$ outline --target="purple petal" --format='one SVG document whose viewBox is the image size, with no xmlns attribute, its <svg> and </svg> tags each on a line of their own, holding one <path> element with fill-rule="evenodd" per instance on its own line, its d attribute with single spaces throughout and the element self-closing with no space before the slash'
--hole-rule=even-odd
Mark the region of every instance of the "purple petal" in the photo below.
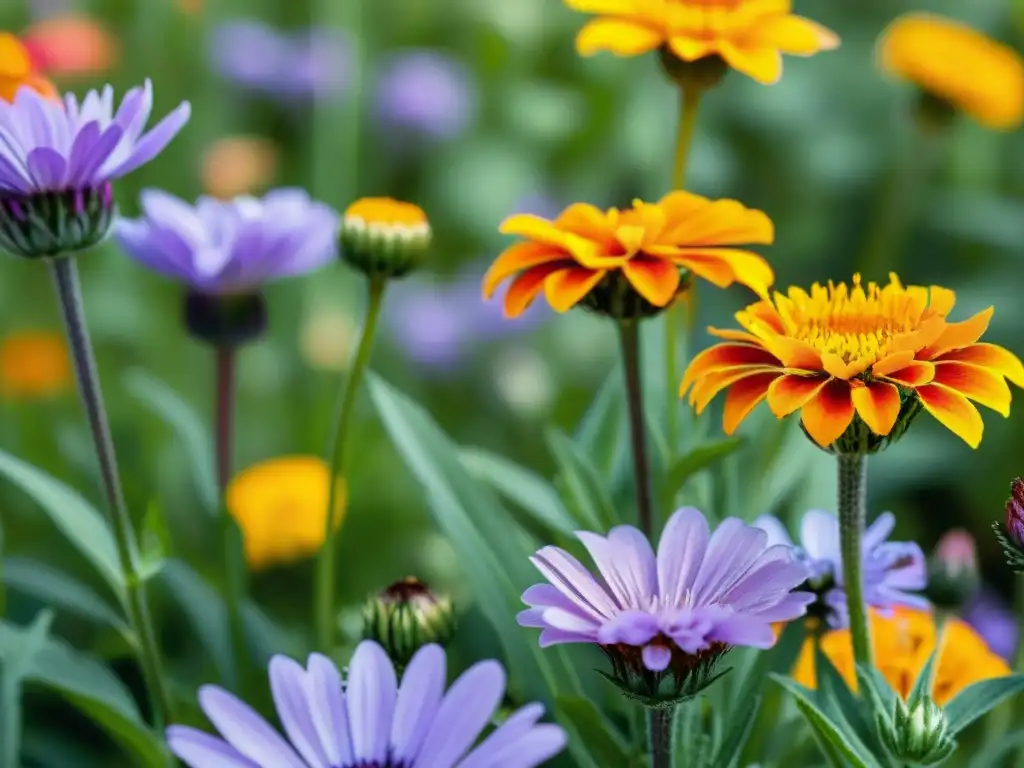
<svg viewBox="0 0 1024 768">
<path fill-rule="evenodd" d="M 639 607 L 645 604 L 656 591 L 656 564 L 648 543 L 646 555 L 631 552 L 633 544 L 628 533 L 620 533 L 617 544 L 610 536 L 606 538 L 593 533 L 581 531 L 576 534 L 589 552 L 605 582 L 621 607 Z M 632 529 L 639 538 L 646 542 L 638 530 Z"/>
<path fill-rule="evenodd" d="M 372 641 L 363 641 L 358 646 L 351 660 L 347 691 L 349 720 L 354 759 L 370 763 L 385 761 L 387 755 L 397 692 L 397 681 L 392 663 L 380 645 Z"/>
<path fill-rule="evenodd" d="M 736 614 L 717 622 L 709 634 L 709 638 L 733 646 L 743 646 L 759 648 L 769 648 L 774 645 L 776 638 L 770 623 L 761 619 L 742 614 Z"/>
<path fill-rule="evenodd" d="M 777 517 L 766 515 L 762 515 L 752 522 L 754 526 L 763 530 L 768 534 L 768 546 L 772 546 L 778 544 L 793 546 L 793 542 L 787 529 Z"/>
<path fill-rule="evenodd" d="M 655 617 L 648 613 L 636 610 L 622 612 L 615 616 L 601 626 L 598 632 L 598 641 L 603 645 L 609 645 L 622 644 L 634 646 L 641 646 L 651 641 L 661 632 L 658 621 Z"/>
<path fill-rule="evenodd" d="M 162 152 L 189 120 L 192 108 L 188 102 L 183 102 L 137 142 L 130 155 L 126 161 L 110 169 L 104 169 L 108 178 L 113 179 L 122 177 L 154 159 L 158 154 Z"/>
<path fill-rule="evenodd" d="M 180 199 L 161 190 L 147 189 L 140 194 L 140 202 L 147 219 L 157 227 L 174 231 L 182 235 L 187 243 L 193 247 L 206 243 L 208 239 L 207 232 L 193 208 Z"/>
<path fill-rule="evenodd" d="M 446 683 L 446 659 L 444 649 L 434 644 L 422 647 L 413 657 L 403 675 L 398 694 L 391 737 L 392 758 L 401 763 L 412 765 L 429 731 L 442 699 Z"/>
<path fill-rule="evenodd" d="M 663 645 L 647 645 L 642 650 L 641 654 L 643 662 L 646 668 L 653 672 L 662 672 L 667 668 L 671 660 L 672 653 L 670 648 Z"/>
<path fill-rule="evenodd" d="M 329 762 L 333 765 L 344 765 L 354 762 L 350 741 L 348 717 L 344 698 L 342 693 L 343 687 L 342 678 L 335 664 L 324 655 L 313 653 L 308 660 L 308 672 L 307 681 L 312 719 Z"/>
<path fill-rule="evenodd" d="M 226 741 L 243 755 L 260 765 L 272 764 L 284 768 L 308 768 L 295 752 L 276 731 L 251 708 L 224 690 L 214 686 L 205 686 L 199 689 L 199 703 L 204 712 Z"/>
<path fill-rule="evenodd" d="M 166 738 L 171 751 L 190 768 L 261 768 L 258 763 L 248 760 L 226 742 L 196 729 L 184 726 L 171 726 L 166 729 Z"/>
<path fill-rule="evenodd" d="M 533 768 L 563 750 L 567 742 L 564 730 L 554 725 L 536 725 L 543 712 L 541 704 L 532 704 L 524 707 L 513 714 L 465 758 L 460 762 L 458 768 L 492 768 L 497 765 L 506 768 Z"/>
<path fill-rule="evenodd" d="M 27 174 L 5 157 L 0 148 L 0 189 L 23 194 L 27 194 L 31 192 L 32 186 Z"/>
<path fill-rule="evenodd" d="M 556 629 L 567 631 L 579 634 L 592 634 L 599 628 L 597 624 L 592 618 L 580 616 L 579 610 L 565 611 L 558 608 L 545 608 L 541 617 L 546 626 Z"/>
<path fill-rule="evenodd" d="M 809 510 L 804 516 L 801 522 L 800 542 L 803 549 L 812 560 L 833 562 L 837 571 L 841 562 L 841 552 L 839 540 L 839 527 L 837 518 L 830 513 L 820 510 Z"/>
<path fill-rule="evenodd" d="M 886 540 L 895 528 L 895 516 L 890 512 L 885 512 L 878 517 L 865 531 L 862 540 L 862 547 L 865 552 L 871 551 L 886 541 Z"/>
<path fill-rule="evenodd" d="M 89 122 L 76 137 L 71 154 L 71 167 L 69 173 L 71 185 L 93 185 L 106 179 L 98 178 L 98 172 L 120 145 L 123 137 L 121 129 L 117 126 L 111 126 L 95 139 L 91 132 L 86 134 L 90 127 L 99 124 Z"/>
<path fill-rule="evenodd" d="M 737 611 L 755 612 L 769 607 L 779 600 L 806 580 L 807 572 L 805 565 L 792 560 L 791 549 L 784 545 L 777 545 L 767 549 L 751 568 L 719 601 L 723 604 L 728 605 Z"/>
<path fill-rule="evenodd" d="M 538 640 L 539 647 L 544 648 L 559 644 L 580 643 L 595 644 L 597 641 L 596 636 L 596 632 L 583 633 L 567 631 L 549 627 L 544 629 L 541 633 Z"/>
<path fill-rule="evenodd" d="M 681 605 L 693 588 L 705 557 L 710 535 L 707 522 L 700 510 L 693 507 L 685 507 L 675 512 L 666 524 L 659 543 L 657 560 L 659 591 L 661 598 L 671 605 Z"/>
<path fill-rule="evenodd" d="M 35 187 L 41 191 L 59 191 L 63 188 L 67 164 L 65 159 L 57 150 L 46 147 L 39 147 L 28 154 L 27 161 L 28 169 Z"/>
<path fill-rule="evenodd" d="M 274 655 L 269 664 L 269 675 L 272 694 L 281 724 L 294 747 L 312 768 L 330 768 L 328 759 L 321 745 L 319 735 L 313 721 L 310 703 L 307 698 L 306 673 L 305 669 L 295 661 L 282 655 Z"/>
<path fill-rule="evenodd" d="M 574 602 L 590 616 L 595 619 L 600 620 L 615 614 L 620 608 L 613 598 L 573 556 L 558 547 L 548 546 L 538 551 L 531 560 L 541 573 L 564 595 Z"/>
<path fill-rule="evenodd" d="M 709 542 L 702 567 L 693 586 L 693 605 L 704 605 L 720 602 L 720 598 L 744 575 L 765 549 L 767 534 L 760 529 L 749 526 L 737 518 L 727 518 L 716 529 Z"/>
<path fill-rule="evenodd" d="M 816 601 L 818 597 L 812 592 L 796 591 L 787 595 L 771 607 L 760 609 L 755 612 L 748 611 L 748 614 L 752 613 L 759 619 L 769 623 L 790 621 L 806 614 L 807 607 Z"/>
<path fill-rule="evenodd" d="M 134 144 L 142 133 L 149 119 L 152 107 L 152 83 L 147 78 L 143 86 L 131 89 L 123 98 L 120 106 L 114 118 L 114 122 L 119 126 L 129 143 Z"/>
</svg>

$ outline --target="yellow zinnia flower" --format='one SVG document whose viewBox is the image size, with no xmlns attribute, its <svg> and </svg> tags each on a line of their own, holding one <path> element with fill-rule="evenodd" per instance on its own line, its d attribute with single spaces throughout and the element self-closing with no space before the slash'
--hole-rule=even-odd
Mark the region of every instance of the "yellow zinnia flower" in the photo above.
<svg viewBox="0 0 1024 768">
<path fill-rule="evenodd" d="M 716 54 L 733 68 L 762 83 L 771 84 L 780 78 L 782 70 L 781 53 L 806 56 L 837 47 L 840 41 L 834 33 L 810 20 L 791 14 L 792 0 L 566 0 L 567 5 L 574 10 L 599 15 L 581 30 L 577 38 L 577 50 L 584 56 L 604 50 L 623 56 L 639 55 L 664 46 L 676 57 L 687 63 Z"/>
<path fill-rule="evenodd" d="M 315 554 L 324 541 L 329 490 L 329 469 L 323 460 L 310 456 L 292 456 L 269 460 L 246 469 L 234 478 L 227 488 L 227 507 L 242 531 L 246 559 L 253 570 L 260 570 L 273 565 L 290 563 Z M 346 488 L 343 481 L 339 480 L 336 520 L 340 526 L 346 511 Z"/>
<path fill-rule="evenodd" d="M 728 340 L 695 356 L 685 374 L 680 391 L 681 397 L 692 386 L 689 399 L 699 414 L 722 389 L 729 389 L 725 404 L 724 430 L 731 434 L 761 400 L 766 398 L 773 413 L 780 418 L 800 410 L 806 432 L 822 447 L 828 447 L 845 433 L 857 417 L 876 436 L 890 436 L 903 409 L 919 405 L 974 448 L 980 443 L 984 425 L 971 399 L 1008 417 L 1011 397 L 1005 378 L 1024 387 L 1024 367 L 1016 356 L 1000 346 L 978 342 L 987 329 L 993 312 L 991 307 L 964 321 L 954 323 L 946 320 L 955 303 L 955 293 L 942 287 L 902 286 L 894 273 L 888 285 L 862 284 L 858 274 L 850 287 L 844 283 L 812 286 L 810 292 L 794 287 L 735 314 L 744 331 L 709 329 L 712 334 Z"/>
<path fill-rule="evenodd" d="M 59 334 L 46 331 L 23 331 L 10 334 L 0 342 L 0 392 L 5 398 L 18 399 L 42 398 L 59 394 L 71 385 L 72 373 L 68 352 L 63 337 Z"/>
<path fill-rule="evenodd" d="M 686 192 L 673 192 L 654 205 L 636 200 L 632 209 L 602 211 L 583 202 L 569 206 L 554 222 L 532 215 L 514 215 L 502 224 L 501 233 L 520 236 L 526 241 L 515 244 L 500 255 L 483 278 L 483 292 L 488 300 L 503 281 L 515 276 L 504 298 L 505 316 L 518 317 L 543 289 L 550 305 L 558 312 L 564 312 L 621 275 L 638 295 L 657 308 L 668 306 L 681 288 L 681 268 L 722 288 L 738 281 L 764 296 L 775 276 L 764 258 L 734 246 L 749 244 L 770 244 L 774 238 L 773 223 L 762 211 L 747 208 L 735 200 L 714 201 Z"/>
<path fill-rule="evenodd" d="M 983 125 L 995 129 L 1011 129 L 1020 125 L 1024 116 L 1024 63 L 1016 51 L 963 24 L 928 13 L 912 13 L 900 17 L 883 32 L 878 45 L 879 65 L 884 71 L 913 83 L 928 93 L 967 113 Z"/>
<path fill-rule="evenodd" d="M 59 98 L 58 92 L 51 82 L 37 72 L 27 49 L 17 37 L 7 32 L 0 32 L 0 100 L 11 102 L 20 88 L 26 86 L 49 98 Z"/>
<path fill-rule="evenodd" d="M 870 618 L 875 665 L 900 697 L 906 700 L 913 689 L 913 685 L 936 646 L 937 635 L 935 617 L 930 612 L 900 607 L 887 617 L 873 611 Z M 989 649 L 982 638 L 965 622 L 953 618 L 944 624 L 941 647 L 935 668 L 931 695 L 939 705 L 944 705 L 966 687 L 983 680 L 1009 675 L 1011 671 L 1006 662 Z M 849 629 L 829 631 L 821 640 L 821 650 L 854 691 L 857 684 Z M 807 640 L 793 672 L 796 681 L 809 688 L 816 688 L 816 678 L 813 639 Z"/>
</svg>

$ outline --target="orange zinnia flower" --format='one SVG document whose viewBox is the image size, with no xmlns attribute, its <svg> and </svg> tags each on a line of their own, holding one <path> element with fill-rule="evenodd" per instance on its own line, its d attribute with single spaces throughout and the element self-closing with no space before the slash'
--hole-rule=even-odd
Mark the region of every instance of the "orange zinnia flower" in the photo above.
<svg viewBox="0 0 1024 768">
<path fill-rule="evenodd" d="M 30 56 L 26 48 L 14 35 L 0 31 L 0 100 L 13 101 L 18 90 L 24 86 L 30 87 L 42 95 L 51 98 L 58 98 L 58 92 L 51 82 L 36 72 Z"/>
<path fill-rule="evenodd" d="M 623 56 L 639 55 L 664 46 L 680 59 L 689 62 L 717 54 L 731 67 L 762 83 L 771 84 L 780 78 L 782 70 L 781 53 L 806 56 L 837 47 L 840 41 L 834 33 L 811 21 L 791 13 L 792 0 L 565 0 L 573 10 L 600 15 L 581 30 L 577 39 L 577 50 L 584 56 L 604 50 Z"/>
<path fill-rule="evenodd" d="M 901 699 L 907 700 L 915 682 L 928 659 L 935 650 L 937 639 L 935 619 L 930 612 L 900 607 L 886 617 L 874 611 L 870 617 L 872 641 L 876 666 Z M 980 636 L 965 622 L 954 619 L 946 622 L 943 629 L 941 647 L 936 664 L 931 695 L 939 705 L 944 705 L 966 687 L 983 680 L 1009 675 L 1011 671 L 1005 661 L 990 650 Z M 829 631 L 821 640 L 822 651 L 852 689 L 856 690 L 855 668 L 849 629 Z M 813 639 L 808 639 L 792 674 L 796 681 L 809 688 L 816 688 L 816 675 Z"/>
<path fill-rule="evenodd" d="M 483 278 L 484 297 L 490 299 L 501 282 L 516 275 L 505 296 L 504 309 L 506 317 L 518 317 L 543 289 L 550 305 L 558 312 L 566 312 L 606 280 L 622 276 L 637 294 L 656 308 L 666 307 L 676 296 L 682 281 L 680 267 L 722 288 L 738 281 L 765 296 L 775 276 L 764 258 L 733 246 L 744 244 L 770 244 L 774 238 L 773 222 L 761 211 L 747 208 L 733 199 L 713 201 L 687 192 L 673 192 L 654 205 L 635 200 L 633 209 L 602 211 L 583 202 L 569 206 L 554 222 L 532 215 L 514 215 L 502 224 L 501 232 L 526 238 L 501 254 Z"/>
<path fill-rule="evenodd" d="M 923 13 L 912 13 L 900 17 L 887 28 L 879 40 L 878 51 L 879 65 L 884 71 L 913 83 L 925 91 L 970 115 L 984 126 L 999 130 L 1013 129 L 1020 125 L 1024 116 L 1024 62 L 1016 51 L 963 24 L 939 16 Z"/>
<path fill-rule="evenodd" d="M 920 405 L 974 448 L 980 443 L 984 423 L 970 399 L 1007 416 L 1012 398 L 1005 379 L 1024 387 L 1024 367 L 1016 356 L 999 346 L 978 342 L 987 329 L 993 311 L 991 307 L 960 323 L 946 321 L 955 301 L 954 292 L 940 287 L 902 286 L 894 273 L 884 288 L 870 282 L 865 289 L 856 275 L 851 288 L 844 284 L 813 285 L 809 293 L 800 288 L 790 288 L 787 296 L 778 293 L 735 314 L 744 331 L 710 329 L 711 333 L 728 341 L 701 352 L 691 363 L 682 381 L 681 396 L 692 385 L 689 400 L 700 413 L 721 390 L 728 389 L 723 428 L 730 434 L 765 396 L 772 411 L 779 419 L 801 409 L 804 429 L 820 445 L 826 448 L 842 436 L 857 417 L 876 436 L 890 436 L 904 407 Z"/>
</svg>

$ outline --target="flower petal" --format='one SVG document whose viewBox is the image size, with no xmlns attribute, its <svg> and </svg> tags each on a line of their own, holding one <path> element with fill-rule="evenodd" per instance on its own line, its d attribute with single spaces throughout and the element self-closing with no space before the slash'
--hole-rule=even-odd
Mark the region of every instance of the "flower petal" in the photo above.
<svg viewBox="0 0 1024 768">
<path fill-rule="evenodd" d="M 917 393 L 925 409 L 943 425 L 966 442 L 973 448 L 978 448 L 983 434 L 984 424 L 977 410 L 965 396 L 947 387 L 936 384 L 928 384 L 917 389 Z"/>
<path fill-rule="evenodd" d="M 225 741 L 193 728 L 184 726 L 171 726 L 166 729 L 166 739 L 172 753 L 190 768 L 210 768 L 215 765 L 221 768 L 261 768 L 260 763 L 253 762 L 245 757 Z"/>
<path fill-rule="evenodd" d="M 914 388 L 931 382 L 934 377 L 935 371 L 934 364 L 928 361 L 917 360 L 903 368 L 893 371 L 884 377 L 889 380 L 905 387 Z"/>
<path fill-rule="evenodd" d="M 699 509 L 692 507 L 685 507 L 676 511 L 665 525 L 658 547 L 657 560 L 659 596 L 670 605 L 681 605 L 688 591 L 692 589 L 704 559 L 710 537 L 710 530 L 705 517 Z"/>
<path fill-rule="evenodd" d="M 313 720 L 310 704 L 307 698 L 305 679 L 307 671 L 294 660 L 282 655 L 275 655 L 271 660 L 269 666 L 269 675 L 272 694 L 281 724 L 294 747 L 312 768 L 329 768 L 329 763 Z"/>
<path fill-rule="evenodd" d="M 597 635 L 598 642 L 603 645 L 613 645 L 622 644 L 639 647 L 645 645 L 661 633 L 657 619 L 648 612 L 640 610 L 628 610 L 617 614 L 601 626 Z"/>
<path fill-rule="evenodd" d="M 939 337 L 930 345 L 918 353 L 918 359 L 932 360 L 952 350 L 964 348 L 977 343 L 987 330 L 994 311 L 994 307 L 989 307 L 965 321 L 947 324 Z"/>
<path fill-rule="evenodd" d="M 446 682 L 446 656 L 444 650 L 435 643 L 421 647 L 412 658 L 403 675 L 398 693 L 391 736 L 392 758 L 400 763 L 412 765 L 429 731 L 443 696 Z"/>
<path fill-rule="evenodd" d="M 589 56 L 601 51 L 607 51 L 620 56 L 633 56 L 643 54 L 655 49 L 664 41 L 664 34 L 657 29 L 626 19 L 604 17 L 591 20 L 580 31 L 576 40 L 576 47 L 580 55 Z"/>
<path fill-rule="evenodd" d="M 800 409 L 811 399 L 816 396 L 829 381 L 827 377 L 817 376 L 785 375 L 774 380 L 769 388 L 767 395 L 769 406 L 775 416 L 780 419 Z"/>
<path fill-rule="evenodd" d="M 647 645 L 643 647 L 641 654 L 643 662 L 646 668 L 653 672 L 660 672 L 665 670 L 668 666 L 671 660 L 671 649 L 663 645 Z"/>
<path fill-rule="evenodd" d="M 646 300 L 657 307 L 667 306 L 676 296 L 681 280 L 679 269 L 672 261 L 654 258 L 636 257 L 627 261 L 622 268 L 622 272 L 636 291 Z"/>
<path fill-rule="evenodd" d="M 875 435 L 884 436 L 889 434 L 896 422 L 900 412 L 901 402 L 899 390 L 895 385 L 884 382 L 872 382 L 863 386 L 854 386 L 851 391 L 852 402 L 859 416 Z"/>
<path fill-rule="evenodd" d="M 246 704 L 224 690 L 215 686 L 205 686 L 199 689 L 198 697 L 201 708 L 226 741 L 240 753 L 258 765 L 273 764 L 282 768 L 308 768 L 291 747 L 268 723 Z"/>
<path fill-rule="evenodd" d="M 759 22 L 756 34 L 756 39 L 766 45 L 770 45 L 787 54 L 803 56 L 809 56 L 824 50 L 836 49 L 840 42 L 838 36 L 824 27 L 810 20 L 792 14 L 769 17 Z"/>
<path fill-rule="evenodd" d="M 604 270 L 592 270 L 581 267 L 566 267 L 555 271 L 545 280 L 544 287 L 546 298 L 553 309 L 560 313 L 566 312 L 582 300 L 608 273 Z"/>
<path fill-rule="evenodd" d="M 802 422 L 809 435 L 822 447 L 828 447 L 846 431 L 854 417 L 854 406 L 851 398 L 849 382 L 833 378 L 820 392 L 802 408 Z"/>
<path fill-rule="evenodd" d="M 758 373 L 746 377 L 732 385 L 727 392 L 725 403 L 723 421 L 723 427 L 726 434 L 730 435 L 734 433 L 740 424 L 761 401 L 767 396 L 770 385 L 781 375 L 781 371 Z"/>
<path fill-rule="evenodd" d="M 505 250 L 492 264 L 483 278 L 483 294 L 486 299 L 490 299 L 493 295 L 499 284 L 514 274 L 542 264 L 568 258 L 566 254 L 557 248 L 540 243 L 529 241 L 518 243 Z"/>
<path fill-rule="evenodd" d="M 933 382 L 950 388 L 959 392 L 968 398 L 995 411 L 1005 417 L 1009 417 L 1012 394 L 1003 376 L 989 369 L 972 364 L 955 361 L 940 361 L 935 363 L 935 376 Z"/>
<path fill-rule="evenodd" d="M 719 44 L 719 51 L 723 59 L 733 68 L 749 76 L 758 82 L 767 85 L 775 84 L 780 80 L 782 72 L 782 56 L 778 49 L 767 45 L 740 45 L 728 40 L 722 40 Z"/>
<path fill-rule="evenodd" d="M 717 344 L 699 353 L 690 363 L 684 375 L 680 390 L 680 397 L 684 394 L 695 379 L 712 372 L 740 366 L 757 364 L 768 366 L 780 365 L 780 361 L 763 347 L 746 344 L 727 344 Z"/>
<path fill-rule="evenodd" d="M 542 289 L 547 278 L 554 273 L 565 268 L 565 261 L 551 264 L 544 264 L 528 269 L 517 276 L 511 284 L 505 294 L 503 312 L 505 317 L 510 319 L 520 316 L 533 302 Z"/>
<path fill-rule="evenodd" d="M 357 646 L 350 663 L 346 690 L 353 756 L 358 762 L 383 763 L 387 758 L 397 691 L 397 682 L 393 664 L 380 645 L 367 639 Z"/>
<path fill-rule="evenodd" d="M 617 612 L 620 608 L 614 598 L 575 557 L 555 546 L 546 546 L 532 556 L 531 561 L 552 585 L 581 608 L 585 614 L 594 619 L 603 620 Z"/>
<path fill-rule="evenodd" d="M 959 361 L 991 369 L 1004 376 L 1018 386 L 1024 387 L 1024 367 L 1018 357 L 1004 348 L 993 344 L 985 343 L 978 343 L 959 349 L 950 351 L 941 356 L 941 361 Z"/>
</svg>

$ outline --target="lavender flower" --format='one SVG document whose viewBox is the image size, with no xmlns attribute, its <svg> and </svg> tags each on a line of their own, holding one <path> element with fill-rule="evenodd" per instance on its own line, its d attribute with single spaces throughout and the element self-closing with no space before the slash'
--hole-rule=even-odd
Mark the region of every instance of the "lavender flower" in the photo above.
<svg viewBox="0 0 1024 768">
<path fill-rule="evenodd" d="M 529 609 L 518 615 L 520 625 L 541 628 L 541 647 L 563 643 L 592 643 L 600 646 L 612 662 L 616 682 L 630 694 L 650 704 L 692 696 L 712 679 L 709 671 L 730 646 L 772 647 L 776 639 L 771 624 L 801 617 L 814 595 L 791 591 L 807 579 L 805 567 L 794 560 L 791 546 L 769 545 L 768 534 L 735 518 L 725 519 L 712 536 L 703 514 L 693 507 L 678 510 L 665 525 L 656 556 L 646 537 L 633 526 L 617 526 L 605 537 L 583 531 L 577 534 L 597 565 L 601 578 L 595 578 L 576 558 L 558 547 L 548 546 L 537 552 L 532 561 L 550 583 L 531 586 L 522 596 Z"/>
<path fill-rule="evenodd" d="M 0 102 L 0 248 L 31 258 L 81 250 L 96 244 L 106 236 L 116 212 L 110 183 L 156 158 L 189 120 L 191 106 L 185 101 L 148 132 L 144 132 L 153 104 L 151 83 L 147 80 L 144 86 L 128 91 L 115 113 L 113 88 L 106 86 L 102 92 L 90 91 L 81 102 L 69 93 L 62 102 L 46 99 L 27 87 L 19 90 L 13 103 Z"/>
<path fill-rule="evenodd" d="M 174 726 L 167 729 L 168 742 L 174 754 L 192 768 L 454 768 L 533 768 L 563 750 L 567 738 L 558 726 L 538 723 L 544 709 L 538 704 L 527 705 L 516 712 L 473 749 L 473 745 L 493 717 L 505 691 L 506 678 L 500 664 L 489 660 L 470 667 L 445 693 L 446 657 L 440 646 L 426 645 L 413 658 L 398 685 L 393 665 L 381 647 L 371 640 L 359 644 L 351 661 L 345 686 L 335 665 L 321 654 L 310 655 L 307 668 L 284 656 L 275 656 L 270 663 L 271 690 L 287 740 L 248 706 L 219 687 L 205 686 L 199 691 L 199 703 L 222 737 L 218 738 L 190 727 Z"/>
<path fill-rule="evenodd" d="M 418 133 L 436 139 L 452 139 L 461 134 L 472 119 L 475 99 L 468 70 L 459 62 L 437 51 L 421 50 L 402 54 L 393 58 L 386 64 L 377 84 L 377 115 L 386 126 Z"/>
<path fill-rule="evenodd" d="M 887 542 L 895 525 L 895 517 L 888 512 L 879 516 L 865 532 L 862 544 L 862 574 L 865 601 L 870 606 L 885 611 L 898 604 L 926 609 L 928 602 L 924 597 L 910 593 L 926 588 L 927 572 L 923 551 L 915 542 Z M 803 517 L 797 556 L 804 565 L 809 585 L 820 597 L 819 610 L 833 627 L 844 627 L 849 624 L 844 585 L 838 518 L 822 510 L 810 510 Z M 771 516 L 761 516 L 753 524 L 767 532 L 772 543 L 794 545 L 781 521 Z"/>
</svg>

